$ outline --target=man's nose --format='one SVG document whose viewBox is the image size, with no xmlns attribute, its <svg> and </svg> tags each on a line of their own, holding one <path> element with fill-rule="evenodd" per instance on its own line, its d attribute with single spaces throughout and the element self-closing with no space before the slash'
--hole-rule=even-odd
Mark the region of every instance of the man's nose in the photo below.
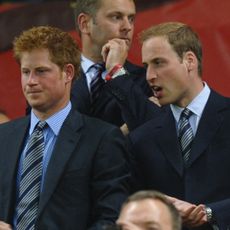
<svg viewBox="0 0 230 230">
<path fill-rule="evenodd" d="M 123 28 L 129 31 L 132 30 L 133 26 L 133 24 L 128 17 L 125 17 L 123 20 Z"/>
<path fill-rule="evenodd" d="M 157 74 L 155 70 L 153 68 L 149 68 L 148 66 L 146 74 L 146 80 L 148 81 L 152 81 L 156 79 L 157 78 Z"/>
<path fill-rule="evenodd" d="M 28 77 L 27 83 L 29 84 L 33 84 L 37 83 L 37 76 L 32 72 L 31 72 Z"/>
</svg>

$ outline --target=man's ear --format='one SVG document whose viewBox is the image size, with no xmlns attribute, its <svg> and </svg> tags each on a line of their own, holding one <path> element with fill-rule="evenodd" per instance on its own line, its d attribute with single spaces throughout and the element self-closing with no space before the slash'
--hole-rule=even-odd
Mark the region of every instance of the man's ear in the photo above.
<svg viewBox="0 0 230 230">
<path fill-rule="evenodd" d="M 89 26 L 91 18 L 91 16 L 87 14 L 83 13 L 79 14 L 77 21 L 79 28 L 79 29 L 81 33 L 84 33 L 88 34 L 89 32 Z"/>
<path fill-rule="evenodd" d="M 192 51 L 187 51 L 184 55 L 183 57 L 183 61 L 189 73 L 192 69 L 193 71 L 196 67 L 197 69 L 197 66 L 198 62 L 196 57 L 194 53 Z"/>
<path fill-rule="evenodd" d="M 63 69 L 65 79 L 66 83 L 71 82 L 74 77 L 75 72 L 74 67 L 72 64 L 66 64 Z"/>
</svg>

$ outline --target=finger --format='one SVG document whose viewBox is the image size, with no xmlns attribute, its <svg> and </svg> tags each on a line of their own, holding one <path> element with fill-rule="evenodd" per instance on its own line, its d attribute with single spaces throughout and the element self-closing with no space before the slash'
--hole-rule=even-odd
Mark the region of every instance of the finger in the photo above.
<svg viewBox="0 0 230 230">
<path fill-rule="evenodd" d="M 151 101 L 160 107 L 161 107 L 161 106 L 158 99 L 156 97 L 152 96 L 150 97 L 149 98 L 150 102 Z"/>
<path fill-rule="evenodd" d="M 201 215 L 203 214 L 202 213 L 198 214 L 197 218 L 198 218 L 200 219 L 195 220 L 197 221 L 191 222 L 191 225 L 188 227 L 194 227 L 192 228 L 201 226 L 206 223 L 207 223 L 207 220 L 205 220 L 205 214 Z M 200 218 L 198 217 L 200 216 Z"/>
<path fill-rule="evenodd" d="M 109 41 L 109 42 L 112 46 L 113 44 L 113 47 L 117 46 L 121 48 L 119 49 L 126 52 L 128 52 L 129 48 L 128 42 L 124 39 L 115 38 Z"/>
<path fill-rule="evenodd" d="M 116 43 L 120 45 L 126 45 L 126 43 L 125 39 L 115 38 L 113 39 L 112 39 L 108 42 L 112 42 Z"/>
<path fill-rule="evenodd" d="M 182 211 L 182 217 L 183 223 L 188 223 L 190 220 L 190 215 L 196 207 L 196 206 L 192 204 L 188 206 L 188 205 L 185 206 Z"/>
<path fill-rule="evenodd" d="M 190 214 L 187 220 L 186 224 L 190 227 L 200 226 L 201 225 L 205 223 L 204 221 L 205 213 L 204 206 L 202 205 L 198 205 Z"/>
<path fill-rule="evenodd" d="M 107 44 L 103 46 L 102 49 L 101 54 L 103 58 L 103 60 L 105 63 L 110 49 L 110 48 L 109 44 Z"/>
</svg>

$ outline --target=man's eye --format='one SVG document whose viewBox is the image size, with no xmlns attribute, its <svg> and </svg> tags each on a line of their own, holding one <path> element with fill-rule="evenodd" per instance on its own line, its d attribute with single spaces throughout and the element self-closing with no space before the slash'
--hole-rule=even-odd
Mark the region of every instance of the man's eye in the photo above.
<svg viewBox="0 0 230 230">
<path fill-rule="evenodd" d="M 135 19 L 135 17 L 133 16 L 131 17 L 129 17 L 129 21 L 132 25 L 134 23 Z"/>
<path fill-rule="evenodd" d="M 40 69 L 37 71 L 42 73 L 46 71 L 43 69 Z"/>
<path fill-rule="evenodd" d="M 159 60 L 156 60 L 155 63 L 157 65 L 161 64 L 163 62 Z"/>
<path fill-rule="evenodd" d="M 23 70 L 22 71 L 23 76 L 24 75 L 28 75 L 30 72 L 31 71 Z"/>
<path fill-rule="evenodd" d="M 112 16 L 113 21 L 114 20 L 118 20 L 121 19 L 121 16 L 117 15 L 116 15 Z"/>
<path fill-rule="evenodd" d="M 42 74 L 48 71 L 45 69 L 38 69 L 37 72 L 38 74 Z"/>
<path fill-rule="evenodd" d="M 154 61 L 154 65 L 156 66 L 160 66 L 164 64 L 163 60 L 158 59 Z"/>
</svg>

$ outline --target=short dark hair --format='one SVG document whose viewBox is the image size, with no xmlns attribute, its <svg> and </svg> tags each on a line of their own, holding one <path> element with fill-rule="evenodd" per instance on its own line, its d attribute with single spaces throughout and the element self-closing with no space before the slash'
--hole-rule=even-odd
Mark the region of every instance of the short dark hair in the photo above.
<svg viewBox="0 0 230 230">
<path fill-rule="evenodd" d="M 140 33 L 139 37 L 140 37 L 141 44 L 142 43 L 152 37 L 156 37 L 161 36 L 165 37 L 174 50 L 181 59 L 183 58 L 184 53 L 188 51 L 192 51 L 196 56 L 198 60 L 198 73 L 200 77 L 202 74 L 202 47 L 201 42 L 196 32 L 189 26 L 183 23 L 179 22 L 165 22 L 167 23 L 163 23 L 155 25 L 147 29 Z"/>
<path fill-rule="evenodd" d="M 139 191 L 135 193 L 128 197 L 126 201 L 123 203 L 122 208 L 131 202 L 136 202 L 141 201 L 147 199 L 159 200 L 160 201 L 167 207 L 171 216 L 172 228 L 172 230 L 180 230 L 181 228 L 181 219 L 180 215 L 178 211 L 172 203 L 166 198 L 164 194 L 157 191 L 149 190 L 142 190 L 144 191 Z"/>
<path fill-rule="evenodd" d="M 78 16 L 82 13 L 88 14 L 89 15 L 93 17 L 95 17 L 96 14 L 101 5 L 101 0 L 76 0 L 76 2 L 73 6 L 75 14 L 76 31 L 77 30 L 79 34 L 80 32 L 79 27 L 77 22 L 78 18 Z"/>
<path fill-rule="evenodd" d="M 102 0 L 75 0 L 77 1 L 73 4 L 72 5 L 74 9 L 75 16 L 75 20 L 76 28 L 77 32 L 80 34 L 79 26 L 77 22 L 78 20 L 78 16 L 82 13 L 88 14 L 89 15 L 94 18 L 96 18 L 95 17 L 97 13 L 98 9 L 100 9 L 100 8 L 102 4 Z M 135 4 L 135 0 L 131 0 L 134 2 Z"/>
</svg>

